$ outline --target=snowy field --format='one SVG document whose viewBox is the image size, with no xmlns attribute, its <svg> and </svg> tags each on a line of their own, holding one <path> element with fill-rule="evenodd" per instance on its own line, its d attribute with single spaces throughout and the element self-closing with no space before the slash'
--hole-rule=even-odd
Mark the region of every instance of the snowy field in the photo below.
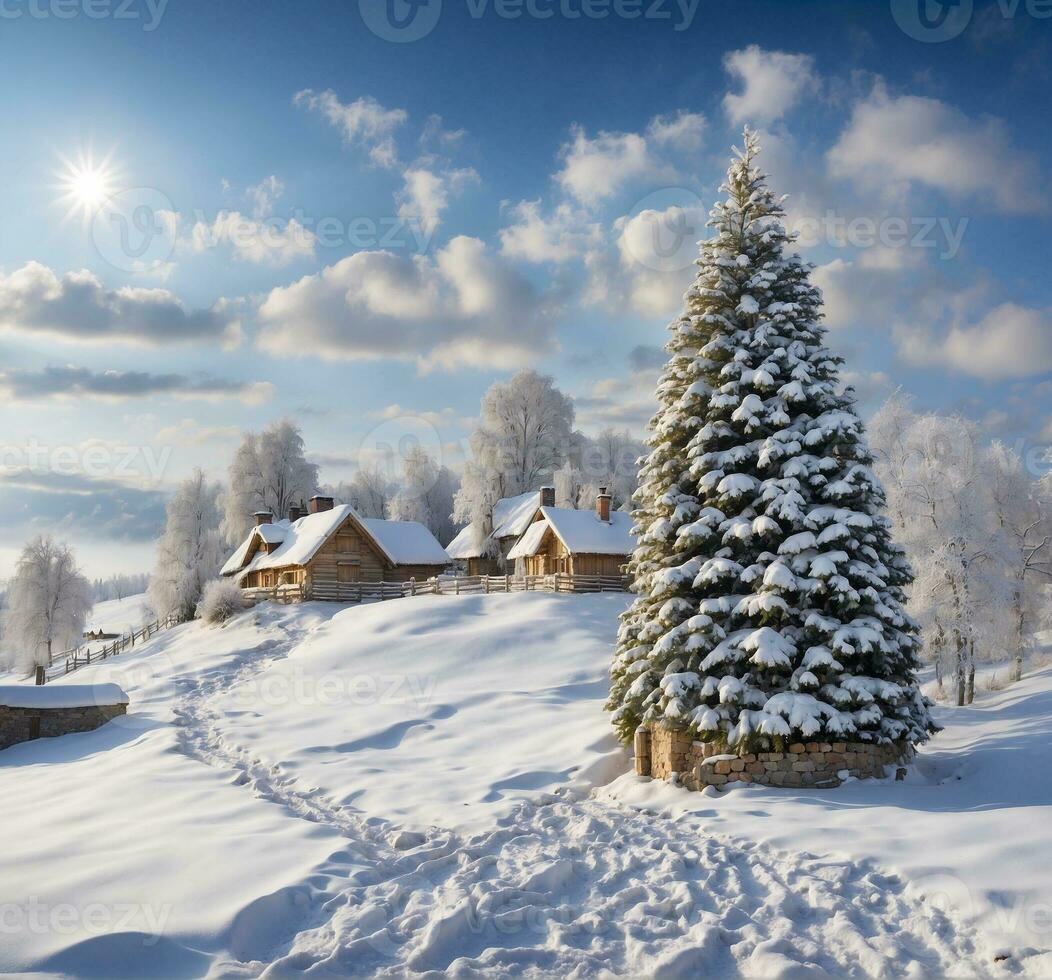
<svg viewBox="0 0 1052 980">
<path fill-rule="evenodd" d="M 709 796 L 634 777 L 602 711 L 612 637 L 625 596 L 513 595 L 415 598 L 356 608 L 325 604 L 255 608 L 220 630 L 192 623 L 158 635 L 131 654 L 77 672 L 59 683 L 118 682 L 131 694 L 130 715 L 95 732 L 21 745 L 0 753 L 0 834 L 8 843 L 0 886 L 0 973 L 37 972 L 78 976 L 392 976 L 445 970 L 451 976 L 732 975 L 1051 975 L 1052 871 L 1052 668 L 1000 693 L 980 693 L 973 708 L 938 710 L 945 728 L 903 782 L 864 780 L 834 790 L 782 791 L 753 786 Z"/>
<path fill-rule="evenodd" d="M 86 621 L 85 631 L 101 629 L 106 633 L 124 634 L 137 630 L 148 621 L 153 621 L 156 617 L 148 605 L 146 593 L 141 593 L 118 599 L 108 600 L 96 603 Z"/>
</svg>

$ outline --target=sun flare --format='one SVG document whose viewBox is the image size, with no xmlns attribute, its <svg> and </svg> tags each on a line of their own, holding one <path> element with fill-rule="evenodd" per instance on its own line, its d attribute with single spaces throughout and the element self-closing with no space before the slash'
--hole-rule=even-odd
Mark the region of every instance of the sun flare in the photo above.
<svg viewBox="0 0 1052 980">
<path fill-rule="evenodd" d="M 117 175 L 109 156 L 97 162 L 90 154 L 81 154 L 75 161 L 63 160 L 64 168 L 59 174 L 60 201 L 66 206 L 71 217 L 78 216 L 88 221 L 117 190 Z"/>
</svg>

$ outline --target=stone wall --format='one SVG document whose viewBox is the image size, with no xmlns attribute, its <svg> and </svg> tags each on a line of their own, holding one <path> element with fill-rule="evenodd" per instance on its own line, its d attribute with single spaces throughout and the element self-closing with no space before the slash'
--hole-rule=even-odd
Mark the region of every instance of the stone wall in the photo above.
<svg viewBox="0 0 1052 980">
<path fill-rule="evenodd" d="M 877 745 L 860 742 L 810 742 L 789 744 L 784 752 L 763 752 L 740 755 L 727 753 L 726 748 L 695 740 L 687 733 L 656 726 L 651 731 L 637 731 L 635 741 L 636 773 L 663 779 L 678 772 L 681 784 L 693 789 L 737 783 L 751 783 L 787 787 L 827 787 L 839 785 L 847 775 L 863 778 L 886 776 L 885 767 L 902 764 L 912 756 L 912 748 L 904 744 Z"/>
<path fill-rule="evenodd" d="M 15 707 L 0 705 L 0 749 L 39 737 L 52 737 L 77 732 L 84 732 L 94 730 L 109 721 L 126 713 L 127 705 L 122 703 L 79 707 Z"/>
</svg>

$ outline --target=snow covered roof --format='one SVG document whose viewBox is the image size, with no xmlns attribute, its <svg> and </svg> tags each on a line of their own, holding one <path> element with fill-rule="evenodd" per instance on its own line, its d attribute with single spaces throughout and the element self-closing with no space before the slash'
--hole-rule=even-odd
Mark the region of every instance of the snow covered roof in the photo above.
<svg viewBox="0 0 1052 980">
<path fill-rule="evenodd" d="M 121 704 L 128 704 L 129 697 L 120 686 L 114 683 L 91 684 L 5 685 L 0 686 L 0 705 L 25 708 L 69 708 Z"/>
<path fill-rule="evenodd" d="M 635 541 L 631 534 L 633 520 L 629 514 L 617 511 L 610 513 L 610 523 L 600 521 L 594 509 L 582 510 L 543 507 L 540 512 L 543 519 L 532 524 L 509 554 L 510 558 L 526 557 L 535 554 L 541 545 L 546 530 L 550 527 L 571 554 L 630 555 L 634 549 Z"/>
<path fill-rule="evenodd" d="M 307 515 L 291 523 L 286 520 L 253 528 L 248 537 L 224 565 L 220 574 L 229 575 L 257 570 L 307 564 L 325 542 L 349 517 L 353 517 L 385 557 L 393 564 L 421 564 L 446 565 L 449 561 L 448 555 L 428 529 L 417 522 L 402 522 L 363 518 L 349 505 L 344 504 L 322 512 Z M 257 537 L 270 545 L 279 544 L 272 552 L 258 551 L 249 563 L 245 563 Z"/>
<path fill-rule="evenodd" d="M 389 559 L 396 564 L 424 564 L 445 565 L 449 563 L 450 557 L 430 531 L 423 525 L 417 522 L 384 520 L 378 519 L 360 519 L 362 523 Z"/>
<path fill-rule="evenodd" d="M 517 538 L 527 529 L 536 514 L 539 504 L 539 491 L 530 491 L 513 497 L 501 498 L 493 507 L 493 539 Z M 475 543 L 472 527 L 468 525 L 460 531 L 446 547 L 447 552 L 452 559 L 463 559 L 481 557 L 486 550 Z"/>
<path fill-rule="evenodd" d="M 493 508 L 494 538 L 517 537 L 523 533 L 533 519 L 538 508 L 540 497 L 538 491 L 529 491 L 519 495 L 499 500 Z"/>
<path fill-rule="evenodd" d="M 523 558 L 536 554 L 543 540 L 545 533 L 552 527 L 547 520 L 542 518 L 530 525 L 520 539 L 508 553 L 509 559 Z"/>
</svg>

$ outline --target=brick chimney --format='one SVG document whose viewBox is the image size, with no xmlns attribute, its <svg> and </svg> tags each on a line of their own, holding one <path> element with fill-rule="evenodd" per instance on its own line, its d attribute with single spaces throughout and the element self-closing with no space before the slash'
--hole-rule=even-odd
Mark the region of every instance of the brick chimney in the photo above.
<svg viewBox="0 0 1052 980">
<path fill-rule="evenodd" d="M 596 508 L 598 519 L 603 522 L 610 523 L 611 496 L 608 492 L 606 487 L 600 487 L 596 500 Z"/>
<path fill-rule="evenodd" d="M 545 486 L 540 488 L 539 497 L 541 507 L 555 507 L 555 488 L 551 486 Z"/>
<path fill-rule="evenodd" d="M 301 500 L 301 504 L 294 504 L 290 507 L 289 514 L 289 519 L 292 524 L 306 515 L 307 511 Z"/>
<path fill-rule="evenodd" d="M 269 511 L 260 510 L 253 514 L 254 522 L 256 527 L 266 524 L 271 524 L 273 520 L 273 514 Z"/>
<path fill-rule="evenodd" d="M 334 497 L 315 494 L 310 499 L 308 503 L 308 510 L 310 514 L 315 514 L 327 511 L 332 510 L 334 506 Z"/>
</svg>

